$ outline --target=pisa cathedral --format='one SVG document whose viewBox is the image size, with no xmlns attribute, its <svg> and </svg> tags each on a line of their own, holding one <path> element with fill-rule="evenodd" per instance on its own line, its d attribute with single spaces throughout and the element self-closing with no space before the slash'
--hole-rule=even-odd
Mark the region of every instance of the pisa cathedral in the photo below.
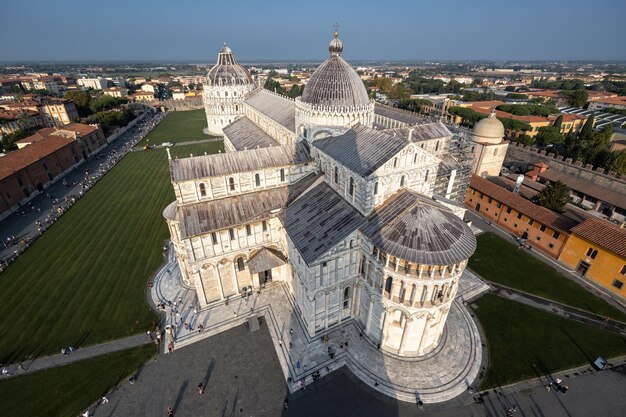
<svg viewBox="0 0 626 417">
<path fill-rule="evenodd" d="M 300 97 L 294 100 L 254 86 L 251 76 L 225 44 L 219 52 L 216 65 L 209 71 L 203 95 L 209 133 L 223 135 L 226 153 L 169 160 L 170 174 L 176 198 L 164 211 L 185 286 L 195 289 L 199 306 L 206 308 L 277 281 L 292 295 L 296 310 L 309 336 L 314 337 L 347 320 L 355 320 L 363 329 L 364 335 L 380 345 L 381 351 L 402 357 L 418 357 L 433 351 L 438 345 L 460 277 L 477 244 L 473 233 L 462 219 L 464 211 L 449 195 L 458 188 L 461 201 L 469 178 L 449 169 L 452 134 L 441 122 L 426 123 L 412 114 L 373 103 L 356 71 L 341 57 L 343 45 L 336 32 L 329 46 L 330 57 L 315 70 Z"/>
</svg>

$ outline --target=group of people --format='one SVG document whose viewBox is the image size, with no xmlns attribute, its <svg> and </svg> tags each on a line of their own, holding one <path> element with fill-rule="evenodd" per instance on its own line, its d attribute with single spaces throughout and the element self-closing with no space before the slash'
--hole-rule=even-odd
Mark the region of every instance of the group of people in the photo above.
<svg viewBox="0 0 626 417">
<path fill-rule="evenodd" d="M 5 249 L 15 246 L 13 252 L 4 259 L 0 259 L 0 272 L 24 252 L 30 245 L 37 238 L 75 203 L 108 172 L 150 132 L 161 120 L 165 116 L 165 113 L 149 114 L 128 131 L 133 136 L 118 150 L 112 150 L 107 160 L 99 164 L 97 171 L 93 174 L 86 168 L 84 180 L 78 181 L 69 181 L 65 177 L 61 184 L 68 188 L 79 186 L 78 193 L 66 196 L 61 200 L 52 196 L 49 191 L 45 196 L 52 201 L 52 207 L 45 218 L 38 218 L 34 223 L 35 232 L 26 234 L 21 239 L 16 240 L 15 236 L 10 236 L 3 242 Z M 19 209 L 22 217 L 26 217 L 29 213 L 41 214 L 41 208 L 34 205 L 31 200 Z"/>
</svg>

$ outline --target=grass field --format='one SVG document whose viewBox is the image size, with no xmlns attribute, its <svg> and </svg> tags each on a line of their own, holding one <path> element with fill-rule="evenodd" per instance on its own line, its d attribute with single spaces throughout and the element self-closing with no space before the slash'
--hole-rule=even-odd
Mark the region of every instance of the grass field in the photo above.
<svg viewBox="0 0 626 417">
<path fill-rule="evenodd" d="M 492 233 L 485 233 L 478 236 L 478 246 L 476 251 L 469 261 L 470 268 L 487 280 L 517 289 L 584 310 L 588 311 L 603 317 L 607 316 L 621 321 L 626 322 L 626 314 L 589 292 L 581 286 L 562 275 L 557 271 L 524 251 L 520 251 L 517 247 Z"/>
<path fill-rule="evenodd" d="M 541 376 L 546 372 L 553 372 L 591 363 L 599 356 L 609 358 L 626 354 L 626 339 L 618 335 L 548 313 L 528 306 L 493 295 L 486 295 L 474 302 L 478 307 L 475 312 L 485 332 L 489 346 L 490 365 L 487 378 L 482 385 L 483 389 L 509 384 L 521 380 Z"/>
<path fill-rule="evenodd" d="M 58 368 L 54 368 L 0 382 L 0 402 L 3 416 L 22 417 L 42 416 L 51 417 L 71 417 L 79 415 L 92 403 L 133 373 L 155 353 L 155 346 L 151 344 L 145 346 L 115 353 L 79 362 Z"/>
<path fill-rule="evenodd" d="M 157 317 L 145 300 L 146 282 L 163 261 L 161 249 L 169 234 L 161 211 L 175 198 L 169 178 L 166 153 L 163 149 L 130 153 L 17 260 L 0 275 L 0 315 L 3 319 L 2 334 L 0 341 L 0 363 L 15 362 L 25 357 L 59 352 L 62 347 L 87 345 L 126 336 L 147 330 Z M 177 156 L 199 155 L 205 151 L 213 153 L 224 148 L 221 141 L 173 148 L 173 154 Z"/>
<path fill-rule="evenodd" d="M 151 131 L 137 146 L 142 146 L 148 143 L 152 145 L 159 145 L 164 142 L 171 142 L 175 143 L 212 138 L 211 136 L 203 134 L 203 130 L 207 125 L 205 112 L 202 108 L 197 110 L 179 111 L 168 112 L 164 120 L 160 122 L 158 127 Z"/>
</svg>

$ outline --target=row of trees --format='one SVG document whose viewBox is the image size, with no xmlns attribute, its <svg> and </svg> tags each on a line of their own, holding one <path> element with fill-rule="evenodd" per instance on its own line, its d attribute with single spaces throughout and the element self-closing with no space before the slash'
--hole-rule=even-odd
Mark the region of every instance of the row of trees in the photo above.
<svg viewBox="0 0 626 417">
<path fill-rule="evenodd" d="M 583 81 L 578 79 L 568 80 L 549 81 L 545 79 L 538 79 L 531 82 L 531 88 L 549 89 L 562 90 L 579 90 L 585 88 Z"/>
<path fill-rule="evenodd" d="M 301 96 L 304 89 L 304 85 L 293 85 L 288 91 L 283 88 L 278 81 L 274 80 L 273 78 L 269 77 L 264 84 L 264 88 L 266 89 L 291 98 L 295 98 Z"/>
<path fill-rule="evenodd" d="M 552 114 L 559 113 L 558 109 L 553 106 L 533 104 L 503 104 L 496 107 L 496 109 L 502 111 L 519 116 L 541 116 L 546 117 Z"/>
</svg>

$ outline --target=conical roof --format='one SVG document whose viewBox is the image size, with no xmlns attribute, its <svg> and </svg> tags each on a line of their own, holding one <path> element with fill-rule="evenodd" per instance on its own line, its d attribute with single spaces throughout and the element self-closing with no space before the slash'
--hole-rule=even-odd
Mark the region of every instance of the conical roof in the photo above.
<svg viewBox="0 0 626 417">
<path fill-rule="evenodd" d="M 330 57 L 314 71 L 304 89 L 301 101 L 308 104 L 320 106 L 337 107 L 348 107 L 368 105 L 370 101 L 363 83 L 356 71 L 340 56 L 343 49 L 343 45 L 336 31 L 334 37 L 329 46 Z"/>
<path fill-rule="evenodd" d="M 219 51 L 216 65 L 211 68 L 207 74 L 207 86 L 251 85 L 253 82 L 251 77 L 247 70 L 238 63 L 231 49 L 225 44 Z"/>
</svg>

